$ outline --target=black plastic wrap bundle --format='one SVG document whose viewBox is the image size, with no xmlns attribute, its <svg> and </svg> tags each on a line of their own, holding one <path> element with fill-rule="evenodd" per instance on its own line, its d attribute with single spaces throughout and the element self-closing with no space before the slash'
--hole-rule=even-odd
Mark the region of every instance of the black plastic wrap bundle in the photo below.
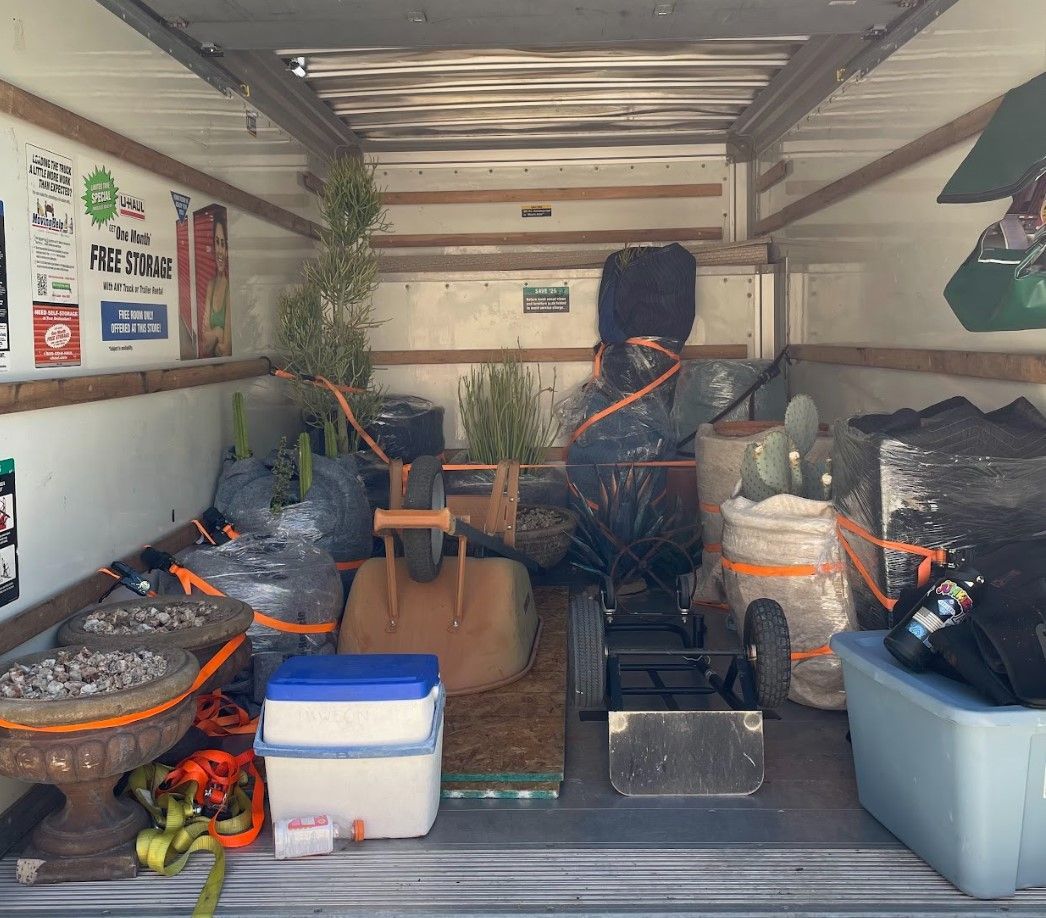
<svg viewBox="0 0 1046 918">
<path fill-rule="evenodd" d="M 966 399 L 956 397 L 919 411 L 905 409 L 890 415 L 866 415 L 835 426 L 833 454 L 833 501 L 839 512 L 879 539 L 934 549 L 942 548 L 976 558 L 1005 543 L 1046 535 L 1046 418 L 1023 397 L 996 411 L 984 413 Z M 902 589 L 914 585 L 921 556 L 898 550 L 880 548 L 855 534 L 844 532 L 844 537 L 885 596 L 896 600 Z M 889 627 L 892 619 L 851 563 L 850 576 L 860 625 L 868 630 Z"/>
<path fill-rule="evenodd" d="M 682 440 L 727 408 L 751 386 L 773 363 L 769 360 L 720 359 L 684 361 L 678 377 L 673 408 L 673 418 L 678 439 Z M 786 382 L 783 374 L 778 374 L 722 419 L 726 421 L 769 420 L 783 420 L 786 404 Z"/>
<path fill-rule="evenodd" d="M 659 460 L 674 457 L 676 439 L 671 414 L 675 380 L 674 374 L 646 395 L 592 423 L 568 448 L 567 460 L 570 480 L 587 499 L 599 502 L 599 479 L 596 466 L 610 464 Z M 565 430 L 574 431 L 588 419 L 647 386 L 668 372 L 677 362 L 670 354 L 642 345 L 607 345 L 603 353 L 601 373 L 581 386 L 559 404 L 558 411 Z M 656 342 L 672 353 L 678 352 L 679 342 Z"/>
<path fill-rule="evenodd" d="M 389 395 L 384 397 L 379 413 L 367 428 L 368 433 L 376 440 L 390 459 L 399 459 L 410 462 L 422 455 L 440 455 L 445 448 L 444 433 L 444 409 L 429 400 L 411 395 Z"/>
<path fill-rule="evenodd" d="M 313 456 L 313 482 L 305 501 L 289 504 L 278 514 L 273 514 L 270 508 L 273 492 L 274 453 L 265 459 L 227 460 L 218 481 L 214 504 L 241 532 L 274 533 L 299 537 L 312 542 L 341 562 L 370 557 L 372 548 L 372 522 L 366 492 L 354 457 L 347 456 L 331 459 L 317 455 Z M 297 495 L 297 484 L 292 484 L 292 495 Z"/>
</svg>

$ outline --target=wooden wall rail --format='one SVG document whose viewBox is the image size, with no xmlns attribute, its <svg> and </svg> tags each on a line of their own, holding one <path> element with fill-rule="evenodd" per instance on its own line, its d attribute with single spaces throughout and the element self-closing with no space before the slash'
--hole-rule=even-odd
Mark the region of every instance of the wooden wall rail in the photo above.
<svg viewBox="0 0 1046 918">
<path fill-rule="evenodd" d="M 787 225 L 824 209 L 882 180 L 980 133 L 986 127 L 1003 100 L 999 97 L 926 134 L 910 143 L 802 198 L 786 206 L 782 210 L 759 221 L 753 226 L 753 232 L 760 235 L 773 233 Z"/>
<path fill-rule="evenodd" d="M 931 373 L 1046 385 L 1046 354 L 1029 354 L 997 352 L 910 348 L 897 348 L 803 344 L 790 344 L 788 354 L 795 359 L 817 363 Z"/>
<path fill-rule="evenodd" d="M 549 201 L 583 201 L 606 200 L 722 197 L 725 189 L 721 183 L 694 183 L 686 184 L 595 186 L 495 189 L 404 191 L 399 192 L 387 191 L 382 194 L 382 202 L 387 205 L 475 204 L 496 203 L 543 203 Z M 300 177 L 302 186 L 318 195 L 322 195 L 325 188 L 324 180 L 310 172 L 301 172 Z"/>
<path fill-rule="evenodd" d="M 6 653 L 62 622 L 83 608 L 99 601 L 102 596 L 115 582 L 107 575 L 96 573 L 65 589 L 49 599 L 22 611 L 5 620 L 0 631 L 0 654 Z M 181 526 L 150 544 L 159 549 L 173 554 L 193 544 L 199 536 L 197 529 L 190 523 Z M 136 552 L 121 559 L 137 570 L 144 569 Z"/>
<path fill-rule="evenodd" d="M 760 194 L 764 192 L 785 180 L 792 170 L 792 162 L 785 160 L 780 160 L 764 172 L 760 174 L 754 179 L 753 186 L 756 194 Z"/>
<path fill-rule="evenodd" d="M 312 238 L 318 238 L 319 228 L 317 224 L 223 181 L 189 166 L 88 119 L 0 80 L 0 112 L 11 116 L 113 156 L 184 186 L 194 189 L 290 231 Z"/>
<path fill-rule="evenodd" d="M 405 255 L 382 253 L 379 257 L 379 271 L 384 274 L 434 273 L 445 274 L 460 272 L 492 274 L 513 271 L 553 271 L 575 269 L 600 269 L 614 249 L 609 247 L 599 250 L 578 250 L 539 252 L 516 252 L 445 254 L 409 254 Z M 697 257 L 698 266 L 761 266 L 769 263 L 769 239 L 755 239 L 742 242 L 685 246 Z"/>
<path fill-rule="evenodd" d="M 372 362 L 379 366 L 469 364 L 498 362 L 504 358 L 504 349 L 486 349 L 436 350 L 388 350 L 372 352 Z M 592 347 L 565 348 L 522 348 L 521 359 L 527 362 L 552 363 L 591 362 L 594 354 Z M 685 359 L 719 359 L 746 358 L 748 354 L 747 346 L 742 344 L 727 344 L 723 345 L 685 345 L 681 356 Z"/>
<path fill-rule="evenodd" d="M 106 374 L 57 378 L 0 384 L 0 414 L 5 414 L 149 394 L 268 375 L 270 364 L 266 358 L 260 357 L 214 364 L 196 365 L 167 369 L 128 371 Z"/>
<path fill-rule="evenodd" d="M 387 234 L 372 237 L 372 246 L 379 249 L 430 247 L 434 248 L 478 246 L 571 244 L 612 243 L 679 242 L 723 239 L 722 227 L 688 227 L 645 229 L 572 230 L 566 231 L 485 233 L 439 234 Z"/>
</svg>

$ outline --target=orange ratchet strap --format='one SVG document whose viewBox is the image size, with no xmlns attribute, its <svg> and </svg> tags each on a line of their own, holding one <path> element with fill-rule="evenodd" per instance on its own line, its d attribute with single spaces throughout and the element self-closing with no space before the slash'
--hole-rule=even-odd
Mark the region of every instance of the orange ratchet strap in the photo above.
<svg viewBox="0 0 1046 918">
<path fill-rule="evenodd" d="M 576 428 L 570 438 L 570 444 L 575 443 L 590 427 L 616 412 L 641 399 L 655 390 L 679 372 L 681 365 L 681 356 L 650 339 L 640 338 L 629 338 L 624 343 L 656 350 L 669 357 L 674 361 L 673 365 L 660 376 L 639 390 L 628 395 L 617 402 L 589 417 Z M 603 354 L 606 346 L 601 343 L 596 351 L 593 368 L 593 379 L 598 379 L 601 374 Z"/>
<path fill-rule="evenodd" d="M 251 844 L 257 837 L 264 823 L 264 807 L 265 785 L 254 763 L 254 750 L 250 749 L 237 756 L 218 750 L 204 750 L 194 753 L 168 773 L 158 790 L 169 792 L 190 782 L 196 782 L 195 801 L 197 805 L 215 809 L 207 830 L 225 848 L 238 848 Z M 254 781 L 251 803 L 251 825 L 246 831 L 230 835 L 218 834 L 216 825 L 233 791 L 237 787 L 240 771 L 246 772 Z"/>
<path fill-rule="evenodd" d="M 834 653 L 828 645 L 823 645 L 808 651 L 799 651 L 790 653 L 790 659 L 794 662 L 799 662 L 823 656 L 831 655 Z"/>
<path fill-rule="evenodd" d="M 839 515 L 837 519 L 837 529 L 840 542 L 848 557 L 878 601 L 888 611 L 893 611 L 897 600 L 889 597 L 881 591 L 875 579 L 858 557 L 843 532 L 849 532 L 881 548 L 921 556 L 922 560 L 917 569 L 917 585 L 922 588 L 928 585 L 932 571 L 933 564 L 943 565 L 948 563 L 948 552 L 944 549 L 932 549 L 910 544 L 880 539 L 846 517 Z"/>
<path fill-rule="evenodd" d="M 51 726 L 30 726 L 0 719 L 0 726 L 7 729 L 51 733 L 63 733 L 121 727 L 155 716 L 166 711 L 180 703 L 201 688 L 227 659 L 235 652 L 245 639 L 244 634 L 239 634 L 226 643 L 210 661 L 202 667 L 192 685 L 184 692 L 174 698 L 146 710 L 124 715 L 93 721 Z"/>
<path fill-rule="evenodd" d="M 251 734 L 255 733 L 258 725 L 258 718 L 250 718 L 249 713 L 218 690 L 207 694 L 202 694 L 197 697 L 197 712 L 193 725 L 207 735 L 214 737 Z"/>
<path fill-rule="evenodd" d="M 348 401 L 345 397 L 345 393 L 353 394 L 365 391 L 359 388 L 335 384 L 323 376 L 313 376 L 305 374 L 297 374 L 274 368 L 271 372 L 277 378 L 289 380 L 307 382 L 328 389 L 338 403 L 348 422 L 360 437 L 383 463 L 389 464 L 389 458 L 379 445 L 365 430 L 356 418 Z"/>
<path fill-rule="evenodd" d="M 736 562 L 724 557 L 722 561 L 723 568 L 744 575 L 758 577 L 805 577 L 839 572 L 843 570 L 842 562 L 836 562 L 814 565 L 765 566 Z"/>
</svg>

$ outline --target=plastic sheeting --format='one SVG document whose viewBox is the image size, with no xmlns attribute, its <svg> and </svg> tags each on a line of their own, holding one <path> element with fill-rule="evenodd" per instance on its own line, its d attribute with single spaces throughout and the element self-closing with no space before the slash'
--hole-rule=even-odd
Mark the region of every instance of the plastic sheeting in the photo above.
<svg viewBox="0 0 1046 918">
<path fill-rule="evenodd" d="M 225 462 L 215 494 L 215 505 L 240 532 L 267 533 L 299 537 L 315 543 L 318 548 L 328 552 L 338 561 L 349 561 L 370 557 L 372 550 L 371 514 L 366 491 L 354 457 L 346 455 L 333 460 L 322 456 L 313 455 L 313 482 L 305 501 L 288 505 L 277 515 L 270 510 L 273 491 L 273 453 L 266 460 L 252 459 Z M 292 495 L 297 496 L 297 485 L 295 481 L 291 486 Z"/>
<path fill-rule="evenodd" d="M 767 431 L 763 430 L 740 436 L 717 435 L 711 424 L 702 424 L 695 439 L 698 491 L 703 548 L 701 567 L 698 572 L 695 597 L 700 600 L 720 602 L 725 599 L 722 577 L 721 554 L 723 519 L 719 506 L 734 494 L 740 477 L 741 462 L 748 444 L 759 441 L 766 436 Z M 819 435 L 809 455 L 810 461 L 819 462 L 831 453 L 832 437 Z"/>
<path fill-rule="evenodd" d="M 601 340 L 607 344 L 620 344 L 633 337 L 659 337 L 676 341 L 678 346 L 689 337 L 695 317 L 696 259 L 690 252 L 678 243 L 657 247 L 646 246 L 627 249 L 611 254 L 604 263 L 598 298 L 599 330 Z"/>
<path fill-rule="evenodd" d="M 380 410 L 367 429 L 371 436 L 375 438 L 389 458 L 410 462 L 422 455 L 440 455 L 445 448 L 444 431 L 444 409 L 429 400 L 411 395 L 390 395 L 384 397 Z"/>
<path fill-rule="evenodd" d="M 676 386 L 672 414 L 677 440 L 681 440 L 709 422 L 744 393 L 771 364 L 771 360 L 695 360 L 683 362 Z M 751 397 L 723 418 L 728 421 L 759 420 L 783 420 L 786 404 L 786 388 L 784 374 L 779 374 L 756 390 Z M 753 411 L 749 411 L 750 400 Z"/>
<path fill-rule="evenodd" d="M 846 708 L 840 660 L 829 652 L 798 660 L 793 655 L 826 647 L 834 633 L 856 629 L 853 601 L 836 532 L 836 513 L 828 502 L 813 501 L 789 495 L 781 495 L 756 503 L 737 496 L 723 503 L 723 555 L 727 561 L 723 573 L 727 599 L 740 625 L 749 603 L 762 597 L 779 602 L 788 621 L 793 659 L 789 699 L 808 706 L 834 710 Z M 729 562 L 766 568 L 792 568 L 789 574 L 732 570 Z M 796 576 L 795 567 L 810 566 L 814 573 Z"/>
<path fill-rule="evenodd" d="M 660 460 L 674 457 L 676 439 L 671 414 L 675 385 L 674 375 L 649 393 L 593 423 L 568 448 L 567 461 L 570 466 L 570 479 L 589 500 L 598 497 L 598 477 L 592 465 Z M 585 421 L 641 390 L 665 374 L 677 361 L 660 350 L 639 345 L 607 345 L 602 356 L 600 373 L 573 390 L 556 407 L 564 430 L 576 431 Z M 674 353 L 679 346 L 676 342 L 660 340 L 654 342 Z"/>
<path fill-rule="evenodd" d="M 267 534 L 249 534 L 219 546 L 194 546 L 178 554 L 178 561 L 226 595 L 247 603 L 256 610 L 281 621 L 297 624 L 314 624 L 336 621 L 342 613 L 343 595 L 340 577 L 330 554 L 303 539 Z M 274 652 L 291 655 L 322 652 L 336 641 L 336 631 L 329 634 L 295 634 L 279 631 L 255 622 L 247 629 L 254 653 Z M 181 586 L 173 576 L 161 573 L 159 584 L 162 594 L 182 594 Z"/>
<path fill-rule="evenodd" d="M 1046 533 L 1046 419 L 1023 397 L 996 412 L 984 413 L 964 398 L 953 398 L 917 412 L 908 408 L 894 414 L 857 417 L 836 426 L 833 456 L 833 501 L 839 512 L 879 539 L 929 548 L 941 548 L 974 555 L 985 554 L 1003 543 L 1035 538 Z M 844 536 L 881 591 L 894 600 L 903 588 L 914 585 L 921 557 L 904 551 L 880 548 L 849 532 Z M 857 611 L 862 628 L 877 629 L 889 626 L 891 618 L 859 574 L 850 567 Z"/>
<path fill-rule="evenodd" d="M 529 468 L 521 470 L 519 481 L 519 503 L 523 506 L 548 506 L 567 507 L 569 503 L 569 483 L 567 479 L 567 471 L 561 464 L 544 468 Z M 466 471 L 445 471 L 444 476 L 447 495 L 472 495 L 489 496 L 493 488 L 496 470 L 478 468 Z"/>
</svg>

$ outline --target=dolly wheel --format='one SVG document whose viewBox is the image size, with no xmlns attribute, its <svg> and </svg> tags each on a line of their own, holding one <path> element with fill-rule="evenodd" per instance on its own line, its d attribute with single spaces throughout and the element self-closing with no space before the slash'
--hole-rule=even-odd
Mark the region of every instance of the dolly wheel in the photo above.
<svg viewBox="0 0 1046 918">
<path fill-rule="evenodd" d="M 424 583 L 433 581 L 439 573 L 443 557 L 444 532 L 437 529 L 403 529 L 401 535 L 407 569 L 412 580 Z M 445 490 L 441 462 L 434 456 L 421 456 L 414 460 L 408 476 L 404 505 L 406 510 L 441 510 L 446 504 Z"/>
<path fill-rule="evenodd" d="M 579 594 L 570 601 L 570 635 L 571 657 L 576 704 L 580 710 L 602 708 L 605 704 L 606 667 L 607 661 L 605 630 L 605 616 L 599 598 Z"/>
<path fill-rule="evenodd" d="M 785 615 L 781 607 L 775 600 L 759 599 L 752 602 L 746 611 L 743 634 L 743 642 L 748 658 L 753 665 L 757 697 L 761 709 L 772 709 L 781 705 L 788 697 L 791 673 L 791 656 L 789 630 Z"/>
</svg>

